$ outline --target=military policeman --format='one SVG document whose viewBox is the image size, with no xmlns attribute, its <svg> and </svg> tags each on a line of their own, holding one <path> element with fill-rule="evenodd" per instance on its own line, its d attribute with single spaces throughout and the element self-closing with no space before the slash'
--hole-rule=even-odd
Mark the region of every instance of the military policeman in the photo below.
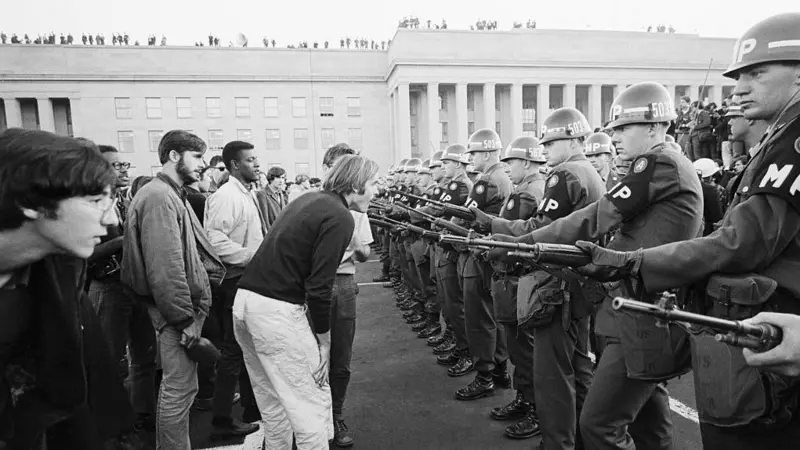
<svg viewBox="0 0 800 450">
<path fill-rule="evenodd" d="M 608 191 L 619 182 L 622 177 L 616 172 L 612 162 L 614 156 L 614 152 L 611 138 L 607 133 L 597 132 L 589 136 L 585 142 L 585 155 L 592 165 L 598 172 L 605 184 Z"/>
<path fill-rule="evenodd" d="M 518 326 L 534 328 L 533 378 L 536 407 L 542 434 L 541 449 L 571 449 L 575 447 L 577 414 L 581 409 L 592 377 L 592 363 L 588 356 L 589 312 L 585 306 L 589 297 L 576 281 L 554 276 L 555 271 L 538 270 L 520 279 L 518 295 Z M 491 220 L 492 233 L 521 236 L 591 204 L 600 199 L 606 190 L 603 181 L 584 155 L 584 140 L 592 131 L 585 116 L 575 108 L 559 108 L 543 121 L 541 140 L 552 170 L 547 179 L 544 196 L 536 215 L 526 221 Z M 489 253 L 493 258 L 502 255 L 494 251 Z M 479 221 L 487 220 L 486 215 L 480 215 Z M 499 240 L 504 238 L 493 234 L 493 239 Z"/>
<path fill-rule="evenodd" d="M 456 391 L 455 396 L 458 400 L 473 400 L 492 394 L 496 384 L 505 387 L 510 386 L 510 378 L 507 371 L 508 353 L 504 328 L 495 322 L 491 286 L 492 267 L 481 257 L 469 252 L 462 252 L 459 258 L 459 266 L 463 275 L 463 290 L 468 341 L 470 350 L 477 359 L 476 364 L 477 375 L 473 381 L 466 386 Z M 492 129 L 480 129 L 470 136 L 467 152 L 476 170 L 481 172 L 479 179 L 474 185 L 465 206 L 477 209 L 486 213 L 496 215 L 501 211 L 504 202 L 512 190 L 511 181 L 498 157 L 502 147 L 499 135 Z"/>
<path fill-rule="evenodd" d="M 464 376 L 474 370 L 474 361 L 469 349 L 466 330 L 461 271 L 458 270 L 459 252 L 452 246 L 439 245 L 437 249 L 437 261 L 436 278 L 442 289 L 445 306 L 444 311 L 452 328 L 453 338 L 451 342 L 446 341 L 434 348 L 434 353 L 438 355 L 437 363 L 448 366 L 448 375 L 454 377 Z M 441 158 L 444 177 L 450 181 L 440 197 L 441 201 L 458 205 L 462 205 L 466 202 L 473 185 L 467 176 L 466 169 L 467 159 L 465 146 L 460 144 L 453 144 L 446 148 Z"/>
<path fill-rule="evenodd" d="M 509 356 L 514 366 L 513 384 L 517 392 L 515 399 L 505 406 L 493 408 L 489 415 L 496 420 L 520 420 L 515 424 L 506 427 L 505 434 L 511 438 L 522 439 L 533 437 L 539 433 L 538 421 L 535 415 L 533 384 L 533 333 L 531 328 L 517 328 L 517 287 L 520 273 L 525 270 L 521 264 L 512 263 L 502 262 L 493 263 L 495 274 L 492 280 L 495 320 L 505 328 Z M 509 220 L 527 220 L 535 214 L 543 197 L 546 176 L 541 171 L 547 161 L 537 137 L 519 137 L 510 143 L 501 158 L 501 162 L 505 163 L 506 171 L 515 187 L 506 200 L 500 214 L 501 218 Z M 487 228 L 478 231 L 491 232 Z"/>
<path fill-rule="evenodd" d="M 800 36 L 800 13 L 786 13 L 767 18 L 748 29 L 735 45 L 733 62 L 723 75 L 737 80 L 733 94 L 741 98 L 742 109 L 747 120 L 765 120 L 768 124 L 767 132 L 757 146 L 755 155 L 735 184 L 735 195 L 720 227 L 709 236 L 633 251 L 614 251 L 583 242 L 577 244 L 590 253 L 594 263 L 582 269 L 584 273 L 602 280 L 633 279 L 645 292 L 656 293 L 672 288 L 697 283 L 703 286 L 705 314 L 732 319 L 743 319 L 762 311 L 775 311 L 797 315 L 800 311 L 800 202 Z M 716 341 L 713 334 L 703 329 L 692 330 L 692 362 L 698 412 L 703 443 L 705 450 L 781 449 L 796 448 L 800 438 L 800 412 L 798 408 L 800 378 L 747 366 L 741 351 Z"/>
</svg>

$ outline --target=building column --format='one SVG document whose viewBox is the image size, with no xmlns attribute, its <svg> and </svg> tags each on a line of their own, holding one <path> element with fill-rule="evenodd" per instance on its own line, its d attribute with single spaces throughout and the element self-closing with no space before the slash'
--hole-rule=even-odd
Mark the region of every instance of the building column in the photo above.
<svg viewBox="0 0 800 450">
<path fill-rule="evenodd" d="M 466 143 L 469 137 L 468 128 L 467 92 L 467 83 L 458 83 L 455 87 L 455 101 L 456 109 L 454 133 L 453 138 L 450 142 L 459 143 Z"/>
<path fill-rule="evenodd" d="M 693 84 L 689 86 L 688 96 L 690 97 L 691 101 L 701 100 L 703 100 L 699 98 L 699 94 L 700 86 L 696 84 Z"/>
<path fill-rule="evenodd" d="M 397 140 L 398 136 L 396 131 L 397 125 L 396 103 L 395 98 L 395 94 L 396 90 L 392 90 L 389 94 L 389 120 L 390 122 L 389 127 L 391 143 L 391 164 L 396 164 L 400 158 L 398 158 L 399 150 Z"/>
<path fill-rule="evenodd" d="M 711 87 L 712 91 L 711 100 L 716 103 L 718 108 L 721 107 L 723 98 L 722 93 L 722 85 L 714 85 Z"/>
<path fill-rule="evenodd" d="M 483 86 L 483 124 L 480 128 L 486 128 L 495 129 L 496 119 L 496 98 L 495 93 L 496 87 L 496 83 L 485 83 Z"/>
<path fill-rule="evenodd" d="M 69 112 L 71 117 L 70 118 L 72 126 L 72 136 L 77 137 L 83 136 L 82 121 L 82 103 L 80 98 L 69 98 L 70 106 Z"/>
<path fill-rule="evenodd" d="M 439 114 L 440 109 L 439 90 L 439 83 L 427 83 L 427 111 L 428 133 L 428 146 L 432 146 L 432 151 L 434 152 L 439 150 L 441 146 L 442 135 L 441 134 L 441 126 Z"/>
<path fill-rule="evenodd" d="M 515 83 L 510 86 L 510 107 L 511 127 L 512 135 L 506 139 L 509 143 L 514 139 L 521 136 L 523 132 L 522 113 L 522 107 L 523 85 L 520 83 Z"/>
<path fill-rule="evenodd" d="M 6 124 L 8 128 L 22 128 L 22 119 L 21 110 L 19 102 L 16 98 L 3 98 L 4 104 L 5 106 Z"/>
<path fill-rule="evenodd" d="M 563 107 L 576 108 L 576 84 L 565 84 L 563 88 Z"/>
<path fill-rule="evenodd" d="M 398 158 L 411 158 L 411 152 L 410 129 L 411 125 L 410 118 L 410 106 L 409 83 L 400 83 L 398 86 L 398 94 L 397 98 L 398 104 L 398 129 L 399 137 L 398 141 L 399 147 Z"/>
<path fill-rule="evenodd" d="M 539 83 L 537 93 L 537 104 L 536 125 L 537 129 L 536 134 L 538 137 L 541 133 L 540 132 L 543 122 L 549 115 L 550 111 L 550 83 Z"/>
<path fill-rule="evenodd" d="M 592 127 L 602 127 L 602 84 L 594 84 L 589 87 L 589 115 L 588 119 Z"/>
<path fill-rule="evenodd" d="M 55 132 L 55 124 L 53 108 L 51 100 L 48 98 L 37 98 L 39 121 L 39 127 L 41 131 Z"/>
</svg>

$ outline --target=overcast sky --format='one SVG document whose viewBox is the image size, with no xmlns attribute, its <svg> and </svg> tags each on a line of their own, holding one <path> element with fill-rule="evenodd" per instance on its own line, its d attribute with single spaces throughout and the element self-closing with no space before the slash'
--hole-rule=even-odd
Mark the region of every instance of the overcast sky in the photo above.
<svg viewBox="0 0 800 450">
<path fill-rule="evenodd" d="M 309 42 L 329 40 L 336 48 L 340 37 L 348 36 L 379 40 L 392 38 L 399 19 L 411 15 L 418 16 L 423 26 L 428 18 L 437 24 L 446 18 L 449 28 L 466 29 L 478 19 L 496 20 L 500 30 L 510 29 L 515 19 L 523 23 L 529 18 L 535 19 L 539 28 L 572 29 L 645 30 L 648 24 L 672 24 L 678 31 L 714 37 L 736 37 L 756 21 L 776 13 L 800 9 L 795 0 L 760 0 L 756 3 L 739 0 L 670 0 L 657 2 L 645 0 L 593 1 L 588 0 L 546 1 L 402 0 L 391 2 L 376 0 L 279 0 L 275 2 L 264 0 L 36 0 L 30 1 L 4 0 L 0 17 L 0 30 L 8 33 L 29 34 L 33 40 L 37 34 L 71 32 L 80 39 L 81 32 L 104 33 L 109 44 L 112 32 L 125 33 L 145 44 L 148 34 L 166 35 L 169 44 L 191 45 L 198 40 L 207 41 L 209 31 L 220 37 L 225 46 L 241 32 L 247 36 L 251 46 L 257 45 L 264 36 L 276 40 L 279 48 L 305 39 Z"/>
</svg>

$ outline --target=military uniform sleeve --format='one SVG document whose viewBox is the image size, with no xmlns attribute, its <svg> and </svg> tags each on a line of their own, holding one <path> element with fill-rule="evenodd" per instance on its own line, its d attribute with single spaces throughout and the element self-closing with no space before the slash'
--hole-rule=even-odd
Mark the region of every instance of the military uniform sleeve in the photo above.
<svg viewBox="0 0 800 450">
<path fill-rule="evenodd" d="M 651 292 L 658 292 L 670 288 L 688 285 L 717 272 L 742 273 L 758 271 L 770 265 L 800 233 L 800 214 L 787 200 L 775 195 L 754 195 L 732 208 L 717 231 L 706 237 L 669 244 L 645 250 L 640 270 L 646 289 Z"/>
<path fill-rule="evenodd" d="M 521 192 L 519 195 L 519 217 L 524 218 L 529 218 L 533 216 L 537 211 L 539 206 L 539 200 L 532 195 L 526 192 Z"/>
<path fill-rule="evenodd" d="M 567 171 L 555 171 L 548 177 L 545 187 L 543 199 L 535 215 L 527 220 L 521 220 L 511 221 L 503 219 L 492 219 L 492 234 L 505 234 L 515 236 L 522 236 L 547 225 L 557 219 L 568 215 L 586 194 L 579 180 L 571 173 Z"/>
</svg>

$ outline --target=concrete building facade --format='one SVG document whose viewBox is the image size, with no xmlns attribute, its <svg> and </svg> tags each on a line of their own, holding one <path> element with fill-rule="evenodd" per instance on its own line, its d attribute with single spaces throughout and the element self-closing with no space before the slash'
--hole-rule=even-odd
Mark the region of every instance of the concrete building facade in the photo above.
<svg viewBox="0 0 800 450">
<path fill-rule="evenodd" d="M 387 51 L 313 49 L 0 45 L 0 127 L 24 127 L 83 137 L 117 146 L 135 166 L 134 174 L 154 174 L 160 167 L 156 150 L 161 134 L 172 129 L 190 130 L 207 141 L 212 154 L 218 154 L 224 143 L 235 139 L 251 141 L 259 152 L 262 166 L 281 165 L 292 175 L 300 173 L 320 175 L 323 151 L 335 142 L 347 142 L 385 167 L 406 156 L 426 157 L 452 143 L 463 143 L 476 128 L 495 128 L 505 143 L 520 135 L 536 135 L 542 118 L 555 108 L 573 106 L 584 112 L 593 127 L 605 123 L 613 97 L 628 85 L 645 80 L 663 83 L 677 100 L 682 95 L 719 102 L 731 92 L 734 82 L 723 77 L 735 40 L 676 34 L 525 29 L 509 31 L 399 30 Z"/>
</svg>

